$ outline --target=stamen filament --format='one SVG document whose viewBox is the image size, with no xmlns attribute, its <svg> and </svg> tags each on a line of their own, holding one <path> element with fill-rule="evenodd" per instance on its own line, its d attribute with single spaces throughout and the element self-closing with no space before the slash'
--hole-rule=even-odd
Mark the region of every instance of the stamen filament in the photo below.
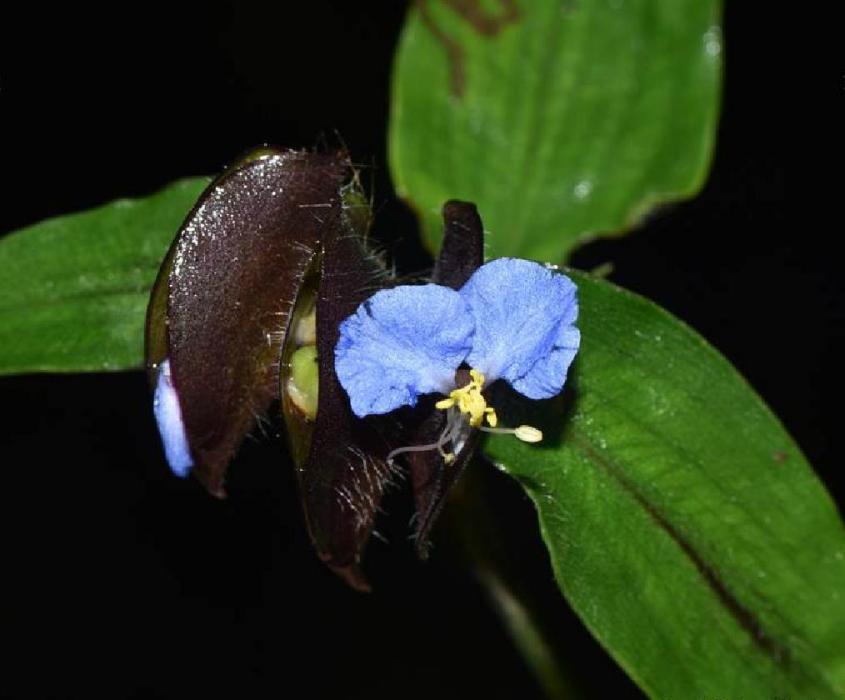
<svg viewBox="0 0 845 700">
<path fill-rule="evenodd" d="M 410 446 L 406 446 L 394 449 L 388 454 L 386 460 L 391 466 L 395 459 L 395 457 L 401 454 L 428 451 L 436 449 L 440 450 L 442 446 L 439 441 L 437 442 L 425 445 Z"/>
<path fill-rule="evenodd" d="M 501 434 L 512 434 L 520 440 L 529 443 L 536 443 L 542 441 L 543 437 L 542 431 L 532 426 L 526 425 L 521 425 L 516 428 L 506 428 L 480 427 L 480 430 L 488 433 Z"/>
<path fill-rule="evenodd" d="M 462 415 L 458 412 L 450 409 L 447 414 L 447 421 L 441 434 L 436 442 L 424 445 L 400 447 L 391 451 L 387 456 L 386 460 L 388 464 L 392 466 L 396 456 L 401 454 L 434 450 L 436 449 L 442 457 L 447 465 L 453 463 L 456 458 L 454 452 L 448 452 L 444 450 L 444 446 L 451 443 L 454 446 L 460 433 L 462 422 Z"/>
</svg>

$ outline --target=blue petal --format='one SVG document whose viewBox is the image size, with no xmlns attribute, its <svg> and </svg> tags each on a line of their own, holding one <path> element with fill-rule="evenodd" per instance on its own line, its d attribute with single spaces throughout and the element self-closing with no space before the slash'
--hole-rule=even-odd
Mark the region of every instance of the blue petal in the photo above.
<svg viewBox="0 0 845 700">
<path fill-rule="evenodd" d="M 401 286 L 379 292 L 359 306 L 355 313 L 341 323 L 339 339 L 335 349 L 335 369 L 341 384 L 349 396 L 353 412 L 358 416 L 387 413 L 403 405 L 415 405 L 418 395 L 435 392 L 446 393 L 454 387 L 455 371 L 466 357 L 472 345 L 473 321 L 459 293 L 446 287 L 430 284 L 419 286 Z"/>
<path fill-rule="evenodd" d="M 178 397 L 172 382 L 169 360 L 165 359 L 160 365 L 154 397 L 154 412 L 165 453 L 170 468 L 175 475 L 183 478 L 187 476 L 193 464 L 186 436 Z"/>
<path fill-rule="evenodd" d="M 565 275 L 534 262 L 510 258 L 503 258 L 489 262 L 478 269 L 460 291 L 475 320 L 476 330 L 472 349 L 467 359 L 468 364 L 482 372 L 489 382 L 503 377 L 519 392 L 531 399 L 551 398 L 562 390 L 569 367 L 577 352 L 581 335 L 574 325 L 578 313 L 577 290 L 573 282 Z"/>
</svg>

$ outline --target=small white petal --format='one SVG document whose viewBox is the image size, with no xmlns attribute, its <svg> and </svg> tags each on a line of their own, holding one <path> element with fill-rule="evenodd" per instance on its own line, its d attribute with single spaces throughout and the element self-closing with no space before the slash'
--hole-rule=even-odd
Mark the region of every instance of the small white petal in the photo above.
<svg viewBox="0 0 845 700">
<path fill-rule="evenodd" d="M 193 464 L 184 427 L 183 419 L 178 397 L 172 382 L 169 360 L 165 359 L 160 365 L 157 383 L 154 395 L 154 412 L 163 445 L 166 458 L 172 472 L 179 477 L 187 477 Z"/>
</svg>

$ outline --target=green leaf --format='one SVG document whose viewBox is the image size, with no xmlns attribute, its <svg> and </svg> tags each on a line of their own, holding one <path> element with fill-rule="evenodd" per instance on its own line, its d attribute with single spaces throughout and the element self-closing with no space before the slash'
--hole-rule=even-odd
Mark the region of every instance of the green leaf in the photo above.
<svg viewBox="0 0 845 700">
<path fill-rule="evenodd" d="M 103 371 L 142 367 L 144 319 L 150 288 L 166 251 L 184 218 L 209 180 L 204 177 L 180 181 L 145 199 L 119 200 L 96 209 L 45 221 L 0 238 L 0 374 L 46 371 Z"/>
<path fill-rule="evenodd" d="M 440 239 L 439 207 L 451 197 L 476 203 L 485 220 L 490 257 L 509 255 L 555 260 L 595 235 L 625 231 L 658 203 L 694 195 L 700 189 L 709 168 L 717 123 L 721 64 L 720 2 L 714 0 L 523 0 L 481 1 L 424 0 L 409 13 L 394 69 L 389 145 L 391 168 L 397 191 L 418 210 L 433 250 Z"/>
<path fill-rule="evenodd" d="M 559 401 L 534 403 L 525 419 L 543 428 L 548 440 L 533 446 L 498 437 L 488 440 L 488 454 L 522 483 L 534 501 L 560 589 L 596 637 L 649 695 L 661 698 L 811 698 L 818 700 L 845 695 L 845 532 L 833 502 L 779 422 L 730 364 L 692 330 L 648 301 L 586 275 L 573 273 L 580 290 L 582 345 L 570 382 Z M 500 410 L 501 419 L 515 424 L 520 417 Z"/>
</svg>

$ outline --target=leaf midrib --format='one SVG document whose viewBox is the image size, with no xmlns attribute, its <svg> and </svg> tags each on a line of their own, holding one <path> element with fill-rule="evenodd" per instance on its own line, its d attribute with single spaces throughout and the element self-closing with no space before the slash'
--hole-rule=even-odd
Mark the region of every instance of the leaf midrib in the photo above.
<svg viewBox="0 0 845 700">
<path fill-rule="evenodd" d="M 25 300 L 19 303 L 7 304 L 0 304 L 0 313 L 12 311 L 14 313 L 24 309 L 32 309 L 49 308 L 73 302 L 92 300 L 102 297 L 136 296 L 149 294 L 150 286 L 143 287 L 120 287 L 81 291 L 43 300 Z"/>
<path fill-rule="evenodd" d="M 588 434 L 573 424 L 568 433 L 573 447 L 579 451 L 585 459 L 600 466 L 646 513 L 672 540 L 694 567 L 725 611 L 748 635 L 756 648 L 787 676 L 798 667 L 801 677 L 816 687 L 820 685 L 829 691 L 832 696 L 836 696 L 836 690 L 823 673 L 808 673 L 804 665 L 797 666 L 791 663 L 793 658 L 791 646 L 783 643 L 776 635 L 770 632 L 754 614 L 737 599 L 719 575 L 717 569 L 692 545 L 683 536 L 657 507 L 648 500 L 630 480 L 625 477 L 622 469 L 603 454 Z M 808 646 L 813 645 L 802 635 L 799 642 Z"/>
</svg>

